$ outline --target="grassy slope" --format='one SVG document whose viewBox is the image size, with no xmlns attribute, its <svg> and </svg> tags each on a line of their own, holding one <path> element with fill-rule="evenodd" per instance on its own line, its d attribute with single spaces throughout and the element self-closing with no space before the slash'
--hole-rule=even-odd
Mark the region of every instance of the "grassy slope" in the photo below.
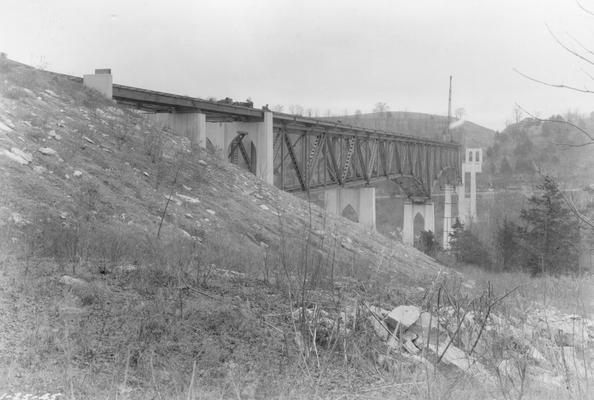
<svg viewBox="0 0 594 400">
<path fill-rule="evenodd" d="M 0 387 L 11 389 L 59 390 L 80 396 L 112 394 L 121 389 L 137 398 L 159 390 L 171 394 L 188 385 L 194 359 L 204 392 L 232 391 L 231 379 L 267 396 L 285 390 L 307 393 L 311 385 L 300 385 L 305 370 L 299 366 L 293 343 L 261 323 L 262 315 L 287 313 L 299 296 L 327 303 L 327 307 L 342 307 L 358 295 L 388 307 L 419 296 L 441 267 L 425 255 L 376 234 L 369 234 L 349 221 L 326 216 L 319 208 L 256 180 L 253 176 L 208 154 L 191 149 L 187 140 L 154 129 L 140 113 L 121 108 L 75 82 L 5 60 L 0 65 L 0 116 L 5 126 L 0 134 L 0 147 L 7 150 L 17 148 L 33 156 L 29 166 L 0 155 L 2 198 L 3 249 L 1 294 L 3 313 L 0 361 L 6 373 L 0 377 Z M 65 286 L 58 281 L 65 273 L 85 280 L 89 286 Z M 174 194 L 167 210 L 159 241 L 156 237 L 159 222 L 172 187 Z M 279 317 L 270 323 L 290 333 L 287 317 Z M 288 300 L 289 292 L 301 288 L 305 274 L 307 292 L 294 293 L 295 301 Z M 57 155 L 42 155 L 37 149 L 47 146 L 57 151 Z M 127 263 L 138 267 L 129 273 L 116 268 Z M 175 194 L 200 199 L 196 205 Z M 364 385 L 367 379 L 353 377 L 353 384 Z M 288 384 L 272 384 L 277 380 L 294 382 L 295 388 Z M 360 362 L 373 369 L 364 356 Z M 335 371 L 329 371 L 323 377 L 328 380 Z M 62 139 L 50 138 L 52 130 Z"/>
<path fill-rule="evenodd" d="M 68 398 L 359 398 L 387 398 L 474 398 L 482 396 L 480 385 L 450 379 L 448 368 L 436 377 L 425 366 L 405 357 L 406 353 L 390 353 L 362 317 L 349 322 L 350 331 L 338 340 L 332 336 L 318 340 L 320 346 L 306 359 L 298 349 L 299 329 L 288 314 L 302 304 L 325 309 L 335 318 L 358 309 L 364 301 L 389 309 L 398 304 L 414 304 L 427 308 L 444 279 L 462 297 L 469 285 L 462 285 L 460 276 L 420 253 L 377 234 L 369 234 L 350 221 L 326 216 L 319 208 L 256 180 L 252 175 L 203 152 L 191 149 L 187 140 L 156 129 L 138 112 L 124 109 L 75 83 L 61 77 L 0 59 L 0 316 L 0 395 L 17 391 L 63 393 Z M 523 276 L 526 289 L 516 290 L 504 304 L 521 318 L 521 312 L 539 296 L 539 283 L 528 283 Z M 579 306 L 567 294 L 576 283 L 556 283 L 564 310 L 575 312 Z M 13 147 L 32 154 L 32 163 L 23 166 L 4 154 Z M 498 294 L 517 284 L 517 276 L 491 278 Z M 172 193 L 159 239 L 155 237 L 170 193 Z M 37 151 L 42 146 L 56 150 L 58 155 L 46 156 Z M 64 274 L 80 280 L 65 282 Z"/>
</svg>

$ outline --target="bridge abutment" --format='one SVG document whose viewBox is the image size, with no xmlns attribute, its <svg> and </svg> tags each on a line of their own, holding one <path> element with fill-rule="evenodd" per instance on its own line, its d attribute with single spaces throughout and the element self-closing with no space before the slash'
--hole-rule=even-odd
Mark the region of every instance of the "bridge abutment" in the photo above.
<svg viewBox="0 0 594 400">
<path fill-rule="evenodd" d="M 357 214 L 359 223 L 367 229 L 375 232 L 376 226 L 375 187 L 362 187 L 360 188 L 336 188 L 325 190 L 325 207 L 326 211 L 332 214 L 340 216 L 347 206 L 351 206 Z"/>
<path fill-rule="evenodd" d="M 87 74 L 83 76 L 83 85 L 96 90 L 102 94 L 107 98 L 112 99 L 113 93 L 113 81 L 111 73 L 111 69 L 96 69 L 94 74 Z"/>
<path fill-rule="evenodd" d="M 418 203 L 408 200 L 404 202 L 403 220 L 402 239 L 404 244 L 414 245 L 415 234 L 414 229 L 414 221 L 416 216 L 419 215 L 423 218 L 424 222 L 423 230 L 435 232 L 434 204 L 431 200 L 423 203 Z"/>
</svg>

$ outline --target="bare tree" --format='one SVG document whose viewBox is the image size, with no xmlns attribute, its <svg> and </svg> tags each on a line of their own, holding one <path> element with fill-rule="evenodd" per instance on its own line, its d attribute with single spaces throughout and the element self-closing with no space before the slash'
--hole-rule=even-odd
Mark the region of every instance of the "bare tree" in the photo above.
<svg viewBox="0 0 594 400">
<path fill-rule="evenodd" d="M 388 104 L 384 102 L 380 102 L 376 103 L 373 109 L 373 112 L 376 113 L 380 113 L 382 114 L 388 111 L 389 111 L 390 108 Z"/>
<path fill-rule="evenodd" d="M 289 106 L 289 110 L 290 114 L 302 116 L 300 115 L 303 115 L 304 108 L 302 106 L 294 104 L 293 104 Z"/>
<path fill-rule="evenodd" d="M 515 123 L 519 123 L 522 120 L 523 116 L 523 111 L 522 109 L 517 103 L 513 109 L 513 115 Z"/>
<path fill-rule="evenodd" d="M 569 40 L 563 40 L 547 25 L 545 25 L 553 40 L 565 51 L 584 63 L 590 68 L 594 68 L 594 51 L 583 44 L 576 38 L 568 33 Z M 590 94 L 594 94 L 594 90 L 591 90 L 586 87 L 581 88 L 563 83 L 554 83 L 541 79 L 533 77 L 514 68 L 515 72 L 529 80 L 545 86 Z M 574 124 L 570 121 L 545 120 L 537 117 L 532 113 L 529 112 L 523 107 L 516 105 L 515 111 L 523 112 L 540 121 L 558 122 L 567 124 L 575 128 L 585 136 L 588 141 L 578 146 L 594 145 L 594 134 Z M 594 11 L 588 9 L 581 4 L 579 0 L 575 0 L 578 7 L 590 16 L 594 17 Z M 591 79 L 594 80 L 594 75 L 585 70 L 581 70 Z"/>
</svg>

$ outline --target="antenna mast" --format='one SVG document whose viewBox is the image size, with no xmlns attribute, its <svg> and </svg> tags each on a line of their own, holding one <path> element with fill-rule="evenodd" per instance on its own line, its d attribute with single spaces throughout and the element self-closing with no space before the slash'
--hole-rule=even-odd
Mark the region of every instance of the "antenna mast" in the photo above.
<svg viewBox="0 0 594 400">
<path fill-rule="evenodd" d="M 450 134 L 451 114 L 451 110 L 452 88 L 452 77 L 450 74 L 449 81 L 449 88 L 448 105 L 448 109 L 447 124 L 446 129 L 444 133 L 444 141 L 452 141 L 451 132 Z"/>
</svg>

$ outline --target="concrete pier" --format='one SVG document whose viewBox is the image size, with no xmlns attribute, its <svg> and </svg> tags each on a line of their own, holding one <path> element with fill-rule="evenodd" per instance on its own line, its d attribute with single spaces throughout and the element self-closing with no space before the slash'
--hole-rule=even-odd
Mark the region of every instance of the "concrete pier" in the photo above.
<svg viewBox="0 0 594 400">
<path fill-rule="evenodd" d="M 453 186 L 446 184 L 444 188 L 444 205 L 443 228 L 443 232 L 442 247 L 445 249 L 449 249 L 449 236 L 452 230 L 451 228 L 452 224 L 452 200 Z"/>
<path fill-rule="evenodd" d="M 471 221 L 476 221 L 477 216 L 476 207 L 476 174 L 482 172 L 482 149 L 478 148 L 467 148 L 465 154 L 465 158 L 462 164 L 462 185 L 457 188 L 458 198 L 458 215 L 462 223 L 467 223 Z M 466 186 L 466 175 L 469 174 L 470 179 L 469 192 L 467 195 Z"/>
<path fill-rule="evenodd" d="M 342 215 L 345 208 L 349 205 L 354 209 L 358 217 L 358 222 L 371 231 L 376 231 L 375 187 L 362 187 L 360 188 L 338 188 L 330 189 L 325 191 L 325 207 L 328 212 L 337 215 Z"/>
<path fill-rule="evenodd" d="M 153 120 L 158 126 L 170 128 L 177 135 L 186 137 L 191 140 L 192 145 L 197 145 L 202 148 L 206 148 L 206 115 L 202 113 L 187 112 L 189 113 L 156 113 L 152 115 Z"/>
<path fill-rule="evenodd" d="M 404 201 L 402 239 L 404 244 L 413 245 L 414 243 L 414 220 L 418 213 L 424 220 L 424 225 L 423 230 L 435 232 L 434 208 L 434 204 L 431 200 L 423 203 L 416 203 L 409 200 Z"/>
</svg>

